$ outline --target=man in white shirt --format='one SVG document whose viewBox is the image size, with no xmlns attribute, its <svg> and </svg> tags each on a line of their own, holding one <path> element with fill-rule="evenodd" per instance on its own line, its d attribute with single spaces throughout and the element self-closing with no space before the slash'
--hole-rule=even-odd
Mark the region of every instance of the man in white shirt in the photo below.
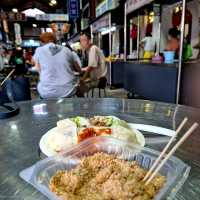
<svg viewBox="0 0 200 200">
<path fill-rule="evenodd" d="M 88 56 L 88 66 L 82 69 L 83 70 L 86 72 L 83 78 L 83 80 L 86 84 L 88 87 L 88 89 L 90 89 L 98 86 L 99 80 L 101 77 L 105 77 L 107 74 L 107 67 L 105 62 L 105 58 L 102 51 L 95 45 L 92 44 L 90 35 L 86 33 L 82 33 L 80 37 L 80 42 L 82 47 L 86 52 Z"/>
</svg>

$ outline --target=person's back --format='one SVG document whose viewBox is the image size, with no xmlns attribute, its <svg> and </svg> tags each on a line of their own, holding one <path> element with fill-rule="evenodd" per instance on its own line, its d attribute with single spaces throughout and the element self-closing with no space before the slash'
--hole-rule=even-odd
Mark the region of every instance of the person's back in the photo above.
<svg viewBox="0 0 200 200">
<path fill-rule="evenodd" d="M 141 41 L 144 42 L 144 51 L 148 51 L 153 52 L 155 51 L 155 41 L 153 37 L 149 36 L 146 37 Z"/>
<path fill-rule="evenodd" d="M 40 65 L 40 81 L 38 85 L 38 90 L 42 98 L 49 98 L 68 97 L 74 95 L 76 91 L 76 88 L 77 80 L 72 69 L 73 67 L 73 58 L 72 53 L 69 49 L 59 45 L 53 44 L 55 43 L 50 42 L 41 47 L 37 48 L 34 57 L 34 61 Z"/>
<path fill-rule="evenodd" d="M 147 33 L 145 38 L 142 40 L 141 39 L 141 43 L 143 46 L 144 50 L 144 54 L 143 58 L 146 59 L 150 59 L 154 56 L 155 48 L 156 45 L 155 40 L 150 33 Z"/>
</svg>

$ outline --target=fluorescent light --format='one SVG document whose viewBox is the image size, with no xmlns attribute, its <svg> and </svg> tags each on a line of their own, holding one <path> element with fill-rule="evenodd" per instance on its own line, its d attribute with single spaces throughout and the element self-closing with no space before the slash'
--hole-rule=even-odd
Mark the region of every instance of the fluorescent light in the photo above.
<svg viewBox="0 0 200 200">
<path fill-rule="evenodd" d="M 105 30 L 105 28 L 102 32 L 101 30 L 101 35 L 104 35 L 109 33 L 110 32 L 116 31 L 116 27 L 114 26 L 112 27 L 109 29 L 109 28 Z"/>
<path fill-rule="evenodd" d="M 18 9 L 17 8 L 14 8 L 13 7 L 12 12 L 17 13 L 18 11 Z"/>
<path fill-rule="evenodd" d="M 49 5 L 51 6 L 55 6 L 50 2 Z"/>
<path fill-rule="evenodd" d="M 22 14 L 23 12 L 26 16 L 30 17 L 34 17 L 39 14 L 44 14 L 46 13 L 36 8 L 32 8 L 34 9 L 28 9 L 23 11 Z"/>
<path fill-rule="evenodd" d="M 32 24 L 32 25 L 35 29 L 37 26 L 37 24 Z"/>
<path fill-rule="evenodd" d="M 51 0 L 51 4 L 56 5 L 57 3 L 57 1 L 55 0 Z"/>
</svg>

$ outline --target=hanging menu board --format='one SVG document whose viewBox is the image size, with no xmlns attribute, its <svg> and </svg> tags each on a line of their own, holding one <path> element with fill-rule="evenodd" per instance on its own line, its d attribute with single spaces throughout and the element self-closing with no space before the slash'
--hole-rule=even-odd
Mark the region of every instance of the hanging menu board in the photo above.
<svg viewBox="0 0 200 200">
<path fill-rule="evenodd" d="M 127 6 L 126 10 L 126 14 L 128 14 L 142 7 L 143 6 L 148 4 L 152 2 L 154 0 L 127 0 L 126 2 Z"/>
<path fill-rule="evenodd" d="M 43 21 L 67 21 L 69 20 L 69 16 L 66 14 L 40 14 L 36 15 L 36 20 Z"/>
</svg>

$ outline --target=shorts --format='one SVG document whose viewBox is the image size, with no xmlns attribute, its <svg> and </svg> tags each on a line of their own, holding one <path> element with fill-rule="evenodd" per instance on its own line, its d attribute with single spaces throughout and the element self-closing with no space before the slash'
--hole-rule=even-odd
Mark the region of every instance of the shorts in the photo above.
<svg viewBox="0 0 200 200">
<path fill-rule="evenodd" d="M 154 52 L 150 51 L 145 51 L 144 54 L 143 58 L 146 59 L 150 59 L 154 56 Z"/>
</svg>

